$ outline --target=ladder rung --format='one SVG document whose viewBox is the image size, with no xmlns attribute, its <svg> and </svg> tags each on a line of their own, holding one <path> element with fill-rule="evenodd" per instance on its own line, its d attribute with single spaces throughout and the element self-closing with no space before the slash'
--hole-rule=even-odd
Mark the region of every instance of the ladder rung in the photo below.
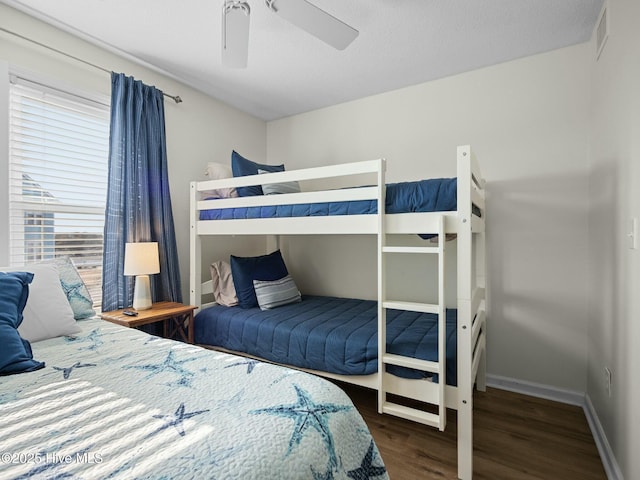
<svg viewBox="0 0 640 480">
<path fill-rule="evenodd" d="M 389 402 L 384 402 L 382 408 L 383 413 L 391 414 L 400 417 L 416 422 L 440 428 L 440 419 L 438 415 L 420 410 Z"/>
<path fill-rule="evenodd" d="M 405 253 L 428 254 L 435 254 L 439 253 L 439 247 L 422 247 L 400 246 L 386 246 L 381 250 L 385 253 Z"/>
<path fill-rule="evenodd" d="M 422 371 L 436 374 L 440 373 L 439 363 L 420 359 L 393 354 L 383 354 L 383 363 L 388 364 L 409 368 L 417 369 Z"/>
<path fill-rule="evenodd" d="M 438 314 L 440 309 L 439 304 L 430 304 L 413 302 L 395 301 L 383 301 L 383 307 L 389 309 L 393 309 L 407 311 L 411 311 Z"/>
</svg>

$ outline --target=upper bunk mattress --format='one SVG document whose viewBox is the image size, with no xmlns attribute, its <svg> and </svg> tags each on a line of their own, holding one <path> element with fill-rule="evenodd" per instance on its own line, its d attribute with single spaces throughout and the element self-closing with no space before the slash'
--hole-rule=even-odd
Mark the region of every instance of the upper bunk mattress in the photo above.
<svg viewBox="0 0 640 480">
<path fill-rule="evenodd" d="M 218 305 L 204 309 L 195 316 L 195 343 L 218 346 L 234 351 L 244 353 L 282 364 L 343 375 L 367 375 L 377 372 L 377 301 L 303 295 L 301 302 L 263 311 L 258 308 L 245 309 Z M 438 361 L 438 336 L 437 315 L 388 309 L 387 314 L 387 349 L 389 353 L 408 356 L 424 360 Z M 448 309 L 446 315 L 446 377 L 448 385 L 456 385 L 456 342 L 456 310 Z M 387 371 L 395 375 L 406 378 L 423 378 L 431 375 L 420 371 L 389 365 Z"/>
<path fill-rule="evenodd" d="M 441 178 L 391 184 L 386 185 L 385 209 L 387 214 L 402 213 L 449 211 L 457 210 L 457 178 Z M 312 216 L 354 215 L 377 214 L 377 200 L 366 200 L 286 205 L 264 206 L 212 209 L 200 211 L 200 220 L 218 220 L 241 219 L 295 217 Z"/>
</svg>

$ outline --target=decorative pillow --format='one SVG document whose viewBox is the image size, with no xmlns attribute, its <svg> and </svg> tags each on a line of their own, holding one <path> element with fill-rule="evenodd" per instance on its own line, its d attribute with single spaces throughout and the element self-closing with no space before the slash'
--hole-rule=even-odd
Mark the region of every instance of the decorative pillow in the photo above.
<svg viewBox="0 0 640 480">
<path fill-rule="evenodd" d="M 70 257 L 59 257 L 53 260 L 44 262 L 52 264 L 57 267 L 62 288 L 73 311 L 74 317 L 77 320 L 85 319 L 94 316 L 96 313 L 93 308 L 93 301 L 89 292 Z"/>
<path fill-rule="evenodd" d="M 58 270 L 55 265 L 43 263 L 41 264 L 33 264 L 19 267 L 4 268 L 0 270 L 14 272 L 21 271 L 33 273 L 34 277 L 30 289 L 29 297 L 24 312 L 24 320 L 18 329 L 20 336 L 30 342 L 34 342 L 55 337 L 75 334 L 80 332 L 80 328 L 78 327 L 74 318 L 74 314 L 61 286 Z"/>
<path fill-rule="evenodd" d="M 218 163 L 211 162 L 207 164 L 207 169 L 204 174 L 207 175 L 209 180 L 216 180 L 228 178 L 233 178 L 231 167 Z M 238 197 L 238 191 L 234 188 L 224 188 L 222 189 L 216 189 L 204 191 L 202 193 L 205 198 L 229 198 Z"/>
<path fill-rule="evenodd" d="M 215 302 L 221 305 L 228 306 L 234 306 L 238 304 L 238 300 L 234 285 L 230 266 L 228 262 L 222 261 L 212 262 L 210 269 L 212 280 L 212 288 Z"/>
<path fill-rule="evenodd" d="M 276 166 L 259 164 L 251 161 L 243 157 L 233 150 L 231 161 L 233 176 L 238 177 L 252 175 L 257 175 L 259 169 L 269 172 L 277 172 L 285 170 L 284 165 L 280 165 Z M 263 195 L 262 187 L 259 185 L 253 185 L 255 186 L 238 187 L 237 190 L 240 197 L 250 196 Z"/>
<path fill-rule="evenodd" d="M 294 193 L 298 193 L 301 191 L 298 181 L 293 181 L 291 182 L 285 182 L 270 184 L 265 184 L 261 185 L 264 195 L 281 194 Z M 262 169 L 258 169 L 258 174 L 272 173 Z"/>
<path fill-rule="evenodd" d="M 258 302 L 256 296 L 253 283 L 254 280 L 276 280 L 285 277 L 288 273 L 286 266 L 279 250 L 268 255 L 253 257 L 238 257 L 231 255 L 230 259 L 233 281 L 238 299 L 238 305 L 242 308 L 252 308 L 258 306 Z"/>
<path fill-rule="evenodd" d="M 288 275 L 278 280 L 270 281 L 254 280 L 253 282 L 258 304 L 261 310 L 267 310 L 292 303 L 296 303 L 301 301 L 301 295 L 292 277 Z"/>
<path fill-rule="evenodd" d="M 23 321 L 23 312 L 29 296 L 29 284 L 33 278 L 33 274 L 25 272 L 18 272 L 6 273 L 0 272 L 0 345 L 0 375 L 8 375 L 37 370 L 43 368 L 46 364 L 34 360 L 29 342 L 21 338 L 17 329 Z"/>
</svg>

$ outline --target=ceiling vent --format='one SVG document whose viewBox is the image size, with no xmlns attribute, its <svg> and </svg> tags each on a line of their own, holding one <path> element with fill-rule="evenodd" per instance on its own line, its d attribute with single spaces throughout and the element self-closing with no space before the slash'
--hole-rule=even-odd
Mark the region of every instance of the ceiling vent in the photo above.
<svg viewBox="0 0 640 480">
<path fill-rule="evenodd" d="M 600 56 L 606 43 L 609 33 L 608 5 L 606 2 L 602 10 L 597 24 L 596 35 L 596 61 Z"/>
</svg>

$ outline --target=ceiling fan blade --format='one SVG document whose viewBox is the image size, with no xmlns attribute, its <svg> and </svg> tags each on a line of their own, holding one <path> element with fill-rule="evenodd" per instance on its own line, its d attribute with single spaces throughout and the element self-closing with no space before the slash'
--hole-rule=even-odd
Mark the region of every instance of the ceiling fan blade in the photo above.
<svg viewBox="0 0 640 480">
<path fill-rule="evenodd" d="M 343 50 L 358 36 L 359 32 L 355 29 L 326 12 L 305 0 L 265 0 L 266 4 L 271 10 L 298 27 L 304 30 L 337 49 Z"/>
<path fill-rule="evenodd" d="M 250 7 L 246 2 L 238 1 L 225 1 L 223 6 L 222 23 L 222 61 L 223 65 L 234 68 L 246 68 L 248 56 L 249 27 L 250 19 Z"/>
</svg>

